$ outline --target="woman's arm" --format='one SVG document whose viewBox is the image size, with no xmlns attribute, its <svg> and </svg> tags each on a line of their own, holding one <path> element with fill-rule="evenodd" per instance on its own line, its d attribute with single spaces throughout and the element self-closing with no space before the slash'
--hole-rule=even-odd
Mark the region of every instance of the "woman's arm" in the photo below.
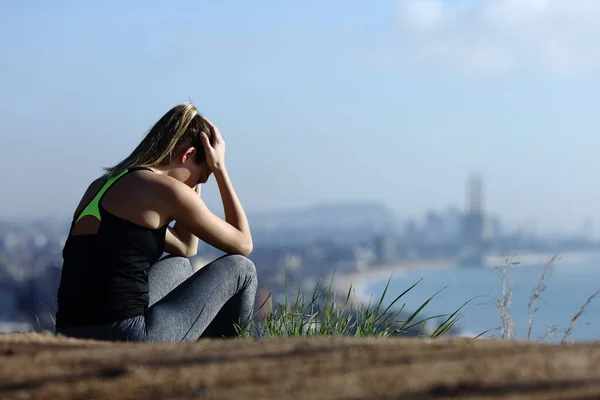
<svg viewBox="0 0 600 400">
<path fill-rule="evenodd" d="M 173 218 L 186 229 L 201 240 L 227 253 L 241 254 L 247 256 L 252 252 L 253 244 L 248 221 L 242 206 L 236 194 L 224 163 L 225 144 L 218 129 L 207 120 L 213 131 L 213 145 L 211 145 L 207 136 L 203 133 L 202 137 L 206 155 L 206 161 L 208 166 L 214 174 L 218 185 L 225 213 L 225 221 L 210 211 L 200 197 L 192 190 L 183 183 L 176 181 L 172 182 L 171 196 L 169 200 L 173 207 Z"/>
<path fill-rule="evenodd" d="M 197 196 L 193 190 L 181 182 L 173 180 L 171 186 L 169 202 L 173 217 L 181 225 L 190 232 L 206 243 L 224 252 L 231 254 L 249 255 L 253 247 L 251 235 L 246 223 L 238 221 L 245 221 L 245 217 L 241 218 L 240 216 L 229 217 L 229 221 L 236 221 L 234 224 L 222 219 L 210 211 L 201 198 Z M 232 184 L 221 183 L 224 188 L 232 187 Z M 233 193 L 223 197 L 238 198 Z M 231 216 L 231 209 L 237 209 L 228 204 L 229 213 Z M 226 178 L 219 178 L 225 182 Z M 224 203 L 228 202 L 224 198 Z"/>
<path fill-rule="evenodd" d="M 225 218 L 226 222 L 236 228 L 242 235 L 247 243 L 245 246 L 249 248 L 248 252 L 251 252 L 253 246 L 251 232 L 247 218 L 240 201 L 235 191 L 232 183 L 230 179 L 225 166 L 223 165 L 222 167 L 214 171 L 215 178 L 217 182 L 221 197 L 224 210 Z"/>
<path fill-rule="evenodd" d="M 185 228 L 183 224 L 176 222 L 174 227 L 167 227 L 165 251 L 171 254 L 187 257 L 194 257 L 197 253 L 199 241 L 198 237 Z M 201 188 L 198 184 L 195 189 L 195 191 L 199 196 L 200 194 Z"/>
</svg>

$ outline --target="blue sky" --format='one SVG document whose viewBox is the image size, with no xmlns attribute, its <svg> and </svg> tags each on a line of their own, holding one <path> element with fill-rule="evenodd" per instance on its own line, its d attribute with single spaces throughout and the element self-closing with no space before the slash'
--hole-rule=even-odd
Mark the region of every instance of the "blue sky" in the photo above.
<svg viewBox="0 0 600 400">
<path fill-rule="evenodd" d="M 485 182 L 485 207 L 513 225 L 529 224 L 542 231 L 578 229 L 586 217 L 600 221 L 598 94 L 600 90 L 600 54 L 596 49 L 600 33 L 600 3 L 595 1 L 521 0 L 444 1 L 440 0 L 256 2 L 160 1 L 50 2 L 0 0 L 0 217 L 69 215 L 87 186 L 105 167 L 125 157 L 166 109 L 190 99 L 220 128 L 227 142 L 227 162 L 236 188 L 247 210 L 256 211 L 302 206 L 322 202 L 378 200 L 392 207 L 399 217 L 417 217 L 428 209 L 442 209 L 450 205 L 464 206 L 465 179 L 474 171 L 482 172 Z M 212 180 L 202 192 L 212 208 L 220 207 L 216 186 Z"/>
</svg>

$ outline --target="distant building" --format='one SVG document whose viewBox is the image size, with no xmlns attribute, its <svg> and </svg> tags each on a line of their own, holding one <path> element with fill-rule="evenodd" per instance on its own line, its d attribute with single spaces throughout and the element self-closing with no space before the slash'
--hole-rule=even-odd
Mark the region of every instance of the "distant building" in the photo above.
<svg viewBox="0 0 600 400">
<path fill-rule="evenodd" d="M 464 219 L 463 230 L 463 238 L 467 244 L 478 244 L 483 240 L 484 218 L 482 207 L 483 200 L 482 197 L 482 182 L 480 176 L 472 176 L 467 185 L 467 208 Z"/>
<path fill-rule="evenodd" d="M 483 265 L 484 251 L 484 243 L 486 220 L 483 209 L 483 199 L 482 180 L 480 176 L 474 174 L 467 183 L 467 199 L 466 210 L 463 221 L 463 242 L 464 248 L 462 254 L 462 263 L 471 266 L 479 266 Z"/>
<path fill-rule="evenodd" d="M 427 241 L 432 243 L 441 242 L 445 239 L 445 229 L 446 231 L 445 221 L 442 216 L 438 213 L 433 211 L 429 211 L 425 218 L 425 224 L 424 229 Z"/>
<path fill-rule="evenodd" d="M 57 301 L 56 297 L 61 277 L 61 266 L 54 264 L 49 264 L 44 268 L 35 273 L 31 278 L 29 282 L 29 292 L 27 297 L 27 304 L 21 304 L 22 311 L 33 313 L 43 329 L 49 329 L 53 327 L 53 320 L 55 317 L 55 313 L 57 306 Z"/>
<path fill-rule="evenodd" d="M 390 234 L 384 233 L 375 237 L 374 242 L 375 251 L 376 257 L 376 263 L 380 265 L 386 264 L 390 264 L 396 260 L 396 240 L 394 236 Z"/>
</svg>

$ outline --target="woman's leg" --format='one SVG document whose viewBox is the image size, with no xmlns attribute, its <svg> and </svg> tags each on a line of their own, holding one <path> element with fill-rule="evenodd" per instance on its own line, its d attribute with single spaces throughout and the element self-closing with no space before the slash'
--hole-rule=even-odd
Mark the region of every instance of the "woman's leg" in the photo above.
<svg viewBox="0 0 600 400">
<path fill-rule="evenodd" d="M 148 272 L 149 298 L 149 307 L 156 303 L 183 282 L 193 275 L 194 271 L 188 258 L 177 256 L 166 256 L 151 266 Z"/>
<path fill-rule="evenodd" d="M 145 313 L 145 341 L 193 341 L 198 339 L 210 325 L 210 336 L 221 337 L 230 337 L 235 335 L 234 324 L 244 325 L 252 318 L 257 287 L 256 269 L 251 260 L 239 255 L 226 255 L 210 263 L 192 275 L 151 306 Z"/>
<path fill-rule="evenodd" d="M 153 305 L 186 280 L 193 275 L 193 269 L 190 262 L 187 258 L 175 256 L 166 256 L 150 267 L 148 274 L 149 294 L 149 306 Z M 125 320 L 106 324 L 87 326 L 68 327 L 56 331 L 56 333 L 67 336 L 100 340 L 135 341 L 146 340 L 145 319 L 143 315 Z"/>
</svg>

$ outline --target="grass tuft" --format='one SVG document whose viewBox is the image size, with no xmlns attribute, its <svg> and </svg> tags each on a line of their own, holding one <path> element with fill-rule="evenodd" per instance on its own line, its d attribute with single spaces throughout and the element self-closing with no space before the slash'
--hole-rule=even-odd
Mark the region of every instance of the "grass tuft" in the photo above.
<svg viewBox="0 0 600 400">
<path fill-rule="evenodd" d="M 421 316 L 426 307 L 441 291 L 439 291 L 429 298 L 412 313 L 404 313 L 405 304 L 395 308 L 403 297 L 417 286 L 419 281 L 394 298 L 384 309 L 383 305 L 388 291 L 391 277 L 379 299 L 374 305 L 371 298 L 366 305 L 351 300 L 354 289 L 352 285 L 339 300 L 333 288 L 334 273 L 327 287 L 317 284 L 312 294 L 308 297 L 299 290 L 291 299 L 286 293 L 285 300 L 266 312 L 261 319 L 255 318 L 271 297 L 267 297 L 251 321 L 245 324 L 236 326 L 238 336 L 245 338 L 318 336 L 386 337 L 410 336 L 427 337 L 440 337 L 449 333 L 459 319 L 461 310 L 468 302 L 452 313 L 425 317 Z M 426 327 L 428 323 L 434 326 L 427 334 Z M 438 325 L 434 321 L 444 319 Z"/>
</svg>

